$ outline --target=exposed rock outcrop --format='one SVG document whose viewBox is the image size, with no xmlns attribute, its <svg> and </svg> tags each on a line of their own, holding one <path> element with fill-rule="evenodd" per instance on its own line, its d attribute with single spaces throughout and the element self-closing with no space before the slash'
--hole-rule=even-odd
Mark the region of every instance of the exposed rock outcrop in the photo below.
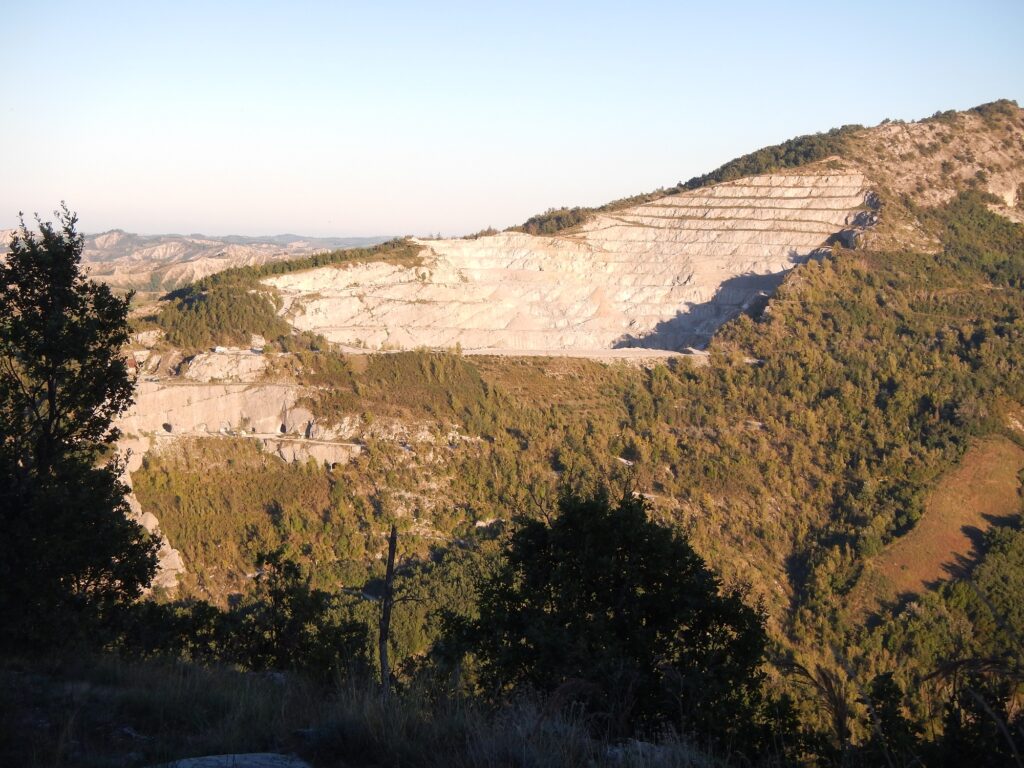
<svg viewBox="0 0 1024 768">
<path fill-rule="evenodd" d="M 144 512 L 133 492 L 126 497 L 131 511 L 129 518 L 141 525 L 149 533 L 157 536 L 161 542 L 157 555 L 157 570 L 150 587 L 156 589 L 172 590 L 177 587 L 179 578 L 186 570 L 184 562 L 180 552 L 174 548 L 166 537 L 159 529 L 159 520 L 151 513 Z M 130 477 L 124 478 L 130 482 Z"/>
<path fill-rule="evenodd" d="M 126 434 L 147 435 L 216 434 L 241 430 L 260 434 L 277 435 L 291 430 L 288 414 L 302 394 L 297 387 L 285 384 L 254 384 L 234 383 L 216 384 L 140 381 L 136 393 L 136 403 L 121 419 L 118 426 Z"/>
<path fill-rule="evenodd" d="M 330 465 L 347 463 L 362 453 L 363 449 L 361 444 L 332 441 L 317 441 L 305 439 L 265 438 L 261 440 L 264 451 L 275 455 L 288 462 L 305 462 L 311 459 L 320 464 L 326 464 Z"/>
<path fill-rule="evenodd" d="M 191 358 L 183 374 L 186 379 L 199 382 L 225 381 L 240 382 L 255 382 L 262 376 L 267 367 L 267 358 L 259 353 L 247 350 L 239 351 L 204 353 L 198 354 Z"/>
<path fill-rule="evenodd" d="M 372 348 L 460 347 L 465 350 L 556 351 L 567 353 L 637 346 L 673 350 L 705 344 L 715 329 L 779 283 L 785 272 L 843 232 L 853 233 L 867 218 L 865 178 L 855 171 L 760 176 L 662 198 L 646 204 L 598 216 L 575 231 L 548 238 L 510 232 L 468 240 L 423 241 L 423 265 L 410 268 L 381 263 L 325 268 L 270 278 L 266 282 L 283 292 L 288 319 L 298 328 L 321 333 L 335 343 Z"/>
<path fill-rule="evenodd" d="M 973 186 L 996 195 L 1009 208 L 1016 206 L 1018 191 L 1024 179 L 1024 110 L 1005 104 L 1006 111 L 994 119 L 972 111 L 948 114 L 942 118 L 910 122 L 889 122 L 867 130 L 854 139 L 853 153 L 858 163 L 874 182 L 899 195 L 906 195 L 919 205 L 932 206 L 946 202 L 967 186 Z"/>
<path fill-rule="evenodd" d="M 157 571 L 151 584 L 152 588 L 172 590 L 177 587 L 179 578 L 185 571 L 185 565 L 180 552 L 174 548 L 159 527 L 159 522 L 155 515 L 144 511 L 133 490 L 131 472 L 135 471 L 141 466 L 142 458 L 151 444 L 148 437 L 123 437 L 118 447 L 123 454 L 127 454 L 128 459 L 120 479 L 130 488 L 126 498 L 129 508 L 128 518 L 141 525 L 149 533 L 158 537 L 160 544 L 157 554 Z"/>
</svg>

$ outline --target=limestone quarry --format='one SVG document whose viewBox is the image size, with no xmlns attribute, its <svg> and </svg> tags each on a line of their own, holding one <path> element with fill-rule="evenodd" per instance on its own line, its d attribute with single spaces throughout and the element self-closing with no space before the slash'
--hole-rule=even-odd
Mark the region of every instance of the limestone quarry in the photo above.
<svg viewBox="0 0 1024 768">
<path fill-rule="evenodd" d="M 352 354 L 427 348 L 512 356 L 541 355 L 648 361 L 687 352 L 699 363 L 701 349 L 724 322 L 768 297 L 795 265 L 823 255 L 833 242 L 851 247 L 865 240 L 874 247 L 922 247 L 929 238 L 909 210 L 948 201 L 959 190 L 974 187 L 997 194 L 1003 215 L 1020 216 L 1024 174 L 1024 113 L 1015 108 L 1007 120 L 992 122 L 981 113 L 951 113 L 949 118 L 911 123 L 888 123 L 858 132 L 853 140 L 853 157 L 832 157 L 789 171 L 747 177 L 684 192 L 661 194 L 648 202 L 599 212 L 575 227 L 544 237 L 513 231 L 465 239 L 420 239 L 416 265 L 366 261 L 281 274 L 262 281 L 277 295 L 279 312 L 296 330 L 317 333 Z M 187 437 L 228 435 L 260 441 L 264 449 L 288 461 L 347 462 L 371 439 L 413 443 L 449 439 L 427 425 L 375 422 L 353 415 L 336 424 L 319 423 L 303 402 L 310 392 L 287 379 L 258 349 L 216 349 L 187 357 L 159 342 L 159 330 L 137 336 L 134 355 L 140 371 L 136 403 L 119 424 L 135 454 L 134 468 L 149 448 Z M 164 559 L 167 586 L 183 565 L 168 544 Z M 130 259 L 113 259 L 104 279 L 133 273 Z M 94 246 L 116 248 L 119 236 Z M 190 269 L 207 270 L 200 259 Z"/>
<path fill-rule="evenodd" d="M 512 231 L 469 239 L 421 240 L 421 264 L 410 268 L 381 262 L 292 273 L 264 281 L 283 297 L 285 317 L 298 329 L 320 333 L 332 342 L 363 350 L 459 347 L 466 352 L 595 356 L 636 347 L 672 351 L 704 346 L 720 325 L 772 291 L 794 265 L 820 254 L 832 241 L 850 247 L 859 239 L 876 248 L 935 247 L 908 206 L 935 206 L 969 187 L 987 191 L 1001 201 L 992 207 L 1011 219 L 1021 219 L 1024 193 L 1024 111 L 1007 101 L 960 113 L 943 113 L 919 122 L 886 121 L 878 127 L 853 131 L 843 157 L 827 158 L 790 171 L 748 177 L 676 194 L 667 192 L 646 203 L 599 212 L 580 225 L 547 237 Z M 880 213 L 883 198 L 890 209 Z"/>
<path fill-rule="evenodd" d="M 380 262 L 291 273 L 265 280 L 283 299 L 283 314 L 297 329 L 319 333 L 335 343 L 362 350 L 459 347 L 466 352 L 595 356 L 632 348 L 675 351 L 705 345 L 720 325 L 772 291 L 792 266 L 820 254 L 833 241 L 851 248 L 859 238 L 876 248 L 928 248 L 934 244 L 908 207 L 938 205 L 969 187 L 991 192 L 1001 202 L 992 205 L 1005 217 L 1021 218 L 1024 183 L 1024 112 L 1008 101 L 960 113 L 943 113 L 919 122 L 886 121 L 877 127 L 852 131 L 842 157 L 830 157 L 789 171 L 747 177 L 684 192 L 664 191 L 646 203 L 600 211 L 579 225 L 547 237 L 511 231 L 468 239 L 420 240 L 422 263 L 413 267 Z M 886 216 L 880 212 L 883 198 L 889 207 Z"/>
<path fill-rule="evenodd" d="M 408 268 L 377 262 L 345 268 L 330 267 L 266 279 L 283 297 L 285 315 L 296 328 L 320 333 L 334 343 L 370 349 L 461 348 L 466 351 L 568 354 L 636 347 L 672 350 L 703 346 L 717 327 L 772 290 L 791 267 L 815 255 L 834 237 L 850 238 L 872 220 L 865 177 L 856 171 L 765 175 L 663 198 L 592 219 L 575 232 L 545 238 L 512 231 L 473 239 L 420 241 L 422 265 Z"/>
</svg>

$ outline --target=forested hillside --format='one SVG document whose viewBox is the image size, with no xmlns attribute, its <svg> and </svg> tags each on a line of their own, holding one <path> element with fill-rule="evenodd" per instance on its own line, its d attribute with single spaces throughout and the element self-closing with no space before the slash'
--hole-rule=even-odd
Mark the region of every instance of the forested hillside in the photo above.
<svg viewBox="0 0 1024 768">
<path fill-rule="evenodd" d="M 296 376 L 319 389 L 307 404 L 323 421 L 393 419 L 420 426 L 434 437 L 428 444 L 374 443 L 356 462 L 331 468 L 285 464 L 243 442 L 197 441 L 151 455 L 135 478 L 136 492 L 192 566 L 185 593 L 224 603 L 232 592 L 246 592 L 257 553 L 279 549 L 304 566 L 321 589 L 373 593 L 384 568 L 380 558 L 390 520 L 400 529 L 400 589 L 420 597 L 396 608 L 395 652 L 400 673 L 412 675 L 442 638 L 442 614 L 473 615 L 473 590 L 457 586 L 499 551 L 498 544 L 517 517 L 551 515 L 559 487 L 590 493 L 604 482 L 648 496 L 660 520 L 685 532 L 714 569 L 765 607 L 780 674 L 794 662 L 820 684 L 820 674 L 839 676 L 852 708 L 849 728 L 863 740 L 870 731 L 861 693 L 877 675 L 894 672 L 917 719 L 932 728 L 943 716 L 920 686 L 944 664 L 1013 656 L 1020 607 L 1018 593 L 996 586 L 1018 576 L 1014 556 L 1021 518 L 1002 519 L 984 539 L 961 577 L 909 606 L 884 606 L 867 627 L 844 612 L 866 566 L 919 524 L 929 492 L 982 435 L 1000 435 L 1024 445 L 1015 410 L 1024 400 L 1024 230 L 991 212 L 984 194 L 968 191 L 940 209 L 917 212 L 944 248 L 935 254 L 834 249 L 832 256 L 796 268 L 762 313 L 733 320 L 714 340 L 706 367 L 680 361 L 645 369 L 568 360 L 479 358 L 428 352 L 356 357 L 306 351 L 297 358 Z M 803 702 L 805 716 L 825 730 L 816 687 L 786 672 L 777 683 Z M 964 645 L 929 617 L 954 613 Z"/>
<path fill-rule="evenodd" d="M 719 328 L 702 354 L 673 354 L 631 365 L 568 357 L 462 354 L 462 349 L 350 354 L 292 323 L 298 311 L 263 278 L 336 266 L 385 264 L 413 268 L 418 282 L 423 244 L 408 240 L 221 272 L 167 295 L 155 315 L 137 318 L 135 331 L 157 331 L 132 360 L 152 412 L 123 438 L 146 454 L 129 472 L 140 525 L 127 526 L 146 556 L 122 593 L 104 594 L 122 577 L 81 575 L 98 556 L 86 537 L 70 537 L 37 569 L 18 539 L 60 518 L 17 510 L 73 510 L 77 474 L 38 474 L 60 492 L 52 504 L 22 481 L 40 419 L 20 400 L 24 380 L 4 369 L 0 454 L 7 483 L 20 493 L 5 547 L 21 559 L 12 580 L 26 594 L 49 572 L 55 611 L 39 600 L 33 610 L 68 630 L 40 632 L 15 599 L 3 603 L 10 630 L 0 641 L 13 660 L 0 669 L 0 738 L 34 733 L 4 753 L 25 764 L 112 764 L 88 752 L 126 754 L 129 765 L 236 745 L 300 752 L 319 765 L 999 766 L 1021 764 L 1024 739 L 1024 233 L 1014 181 L 1024 165 L 1021 111 L 1009 101 L 915 123 L 843 128 L 760 150 L 675 187 L 590 209 L 553 210 L 523 225 L 529 235 L 566 232 L 595 213 L 766 171 L 854 163 L 873 189 L 854 185 L 862 206 L 842 211 L 850 238 L 835 237 L 777 278 L 778 287 Z M 128 408 L 123 396 L 83 443 L 82 475 L 100 474 L 115 505 L 91 505 L 124 526 L 127 468 L 110 452 L 112 415 Z M 782 191 L 774 199 L 724 186 L 764 220 L 822 204 L 801 183 L 764 177 L 756 186 Z M 186 564 L 177 586 L 136 598 L 154 569 L 159 542 L 164 535 Z M 132 386 L 118 348 L 127 336 L 127 301 L 116 300 L 106 358 L 111 380 L 127 393 Z M 82 246 L 67 210 L 63 237 L 32 248 L 63 248 L 70 285 L 89 286 L 73 269 Z M 5 360 L 15 360 L 25 311 L 0 320 Z M 22 280 L 16 269 L 1 290 L 27 283 L 25 307 L 47 279 Z M 81 320 L 46 303 L 51 325 Z M 138 738 L 104 712 L 153 733 Z M 238 419 L 215 412 L 231 396 Z M 180 431 L 174 418 L 185 411 L 195 418 Z"/>
</svg>

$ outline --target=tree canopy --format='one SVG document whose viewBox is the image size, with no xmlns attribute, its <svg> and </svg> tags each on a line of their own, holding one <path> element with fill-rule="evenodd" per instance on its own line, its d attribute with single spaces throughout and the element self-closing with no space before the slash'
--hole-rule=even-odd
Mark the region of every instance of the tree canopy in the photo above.
<svg viewBox="0 0 1024 768">
<path fill-rule="evenodd" d="M 114 296 L 108 287 L 89 281 L 80 267 L 83 239 L 75 230 L 76 216 L 63 207 L 57 225 L 40 221 L 38 237 L 23 224 L 12 240 L 6 262 L 0 268 L 0 405 L 0 494 L 6 502 L 0 508 L 0 585 L 0 618 L 8 620 L 9 638 L 31 636 L 36 643 L 52 640 L 68 637 L 71 616 L 97 618 L 113 605 L 137 597 L 155 573 L 155 544 L 140 526 L 127 519 L 126 487 L 120 480 L 120 462 L 109 450 L 117 435 L 112 420 L 132 403 L 133 385 L 120 351 L 127 338 L 128 299 Z"/>
<path fill-rule="evenodd" d="M 479 618 L 475 624 L 475 648 L 482 665 L 481 681 L 492 690 L 522 686 L 586 701 L 590 712 L 605 714 L 612 732 L 669 723 L 686 730 L 734 741 L 742 731 L 747 739 L 761 702 L 762 664 L 766 642 L 762 614 L 744 604 L 737 590 L 723 590 L 719 580 L 680 535 L 649 520 L 643 499 L 627 495 L 613 506 L 603 491 L 591 497 L 563 496 L 558 516 L 551 521 L 528 521 L 512 535 L 504 566 L 481 587 Z"/>
</svg>

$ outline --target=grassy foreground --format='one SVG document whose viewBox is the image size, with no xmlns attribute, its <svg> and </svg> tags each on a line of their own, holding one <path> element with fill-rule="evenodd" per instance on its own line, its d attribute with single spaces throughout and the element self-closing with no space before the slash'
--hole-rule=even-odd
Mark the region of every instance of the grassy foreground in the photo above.
<svg viewBox="0 0 1024 768">
<path fill-rule="evenodd" d="M 613 744 L 591 737 L 584 713 L 564 713 L 557 707 L 524 697 L 491 712 L 461 699 L 433 699 L 421 690 L 402 691 L 383 704 L 375 684 L 340 683 L 323 688 L 293 674 L 243 672 L 224 667 L 205 667 L 193 664 L 129 661 L 112 656 L 93 656 L 43 664 L 9 660 L 0 669 L 0 766 L 100 768 L 146 766 L 197 755 L 275 751 L 298 754 L 317 768 L 395 766 L 596 766 L 656 766 L 675 767 L 728 765 L 673 734 L 664 734 L 656 744 L 636 742 Z"/>
</svg>

